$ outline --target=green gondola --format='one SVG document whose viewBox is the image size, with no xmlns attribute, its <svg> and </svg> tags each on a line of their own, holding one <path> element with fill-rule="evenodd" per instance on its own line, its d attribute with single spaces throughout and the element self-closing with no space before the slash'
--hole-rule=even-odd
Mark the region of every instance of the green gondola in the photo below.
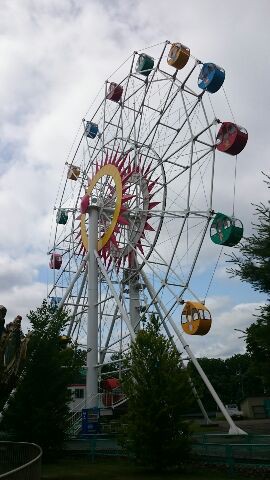
<svg viewBox="0 0 270 480">
<path fill-rule="evenodd" d="M 212 241 L 216 244 L 227 246 L 234 246 L 238 244 L 243 236 L 243 226 L 242 222 L 238 219 L 224 215 L 223 213 L 217 213 L 214 218 L 210 228 L 210 237 Z"/>
<path fill-rule="evenodd" d="M 68 214 L 65 209 L 58 209 L 56 218 L 56 222 L 59 224 L 61 224 L 65 225 L 67 223 L 68 219 Z"/>
<path fill-rule="evenodd" d="M 154 66 L 154 59 L 151 57 L 143 53 L 139 55 L 138 60 L 136 66 L 136 72 L 141 74 L 145 76 L 148 76 L 153 68 Z"/>
</svg>

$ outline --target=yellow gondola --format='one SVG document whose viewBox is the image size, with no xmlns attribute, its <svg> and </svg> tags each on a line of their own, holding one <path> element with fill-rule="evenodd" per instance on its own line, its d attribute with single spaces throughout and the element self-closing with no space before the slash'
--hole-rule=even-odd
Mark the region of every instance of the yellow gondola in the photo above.
<svg viewBox="0 0 270 480">
<path fill-rule="evenodd" d="M 181 322 L 184 332 L 190 335 L 204 335 L 208 333 L 211 327 L 212 321 L 210 311 L 203 304 L 199 302 L 195 302 L 187 301 L 184 306 L 181 317 Z"/>
<path fill-rule="evenodd" d="M 190 55 L 190 49 L 187 47 L 179 43 L 173 43 L 171 47 L 168 55 L 167 62 L 169 65 L 174 67 L 179 70 L 183 68 L 187 63 L 189 59 Z"/>
</svg>

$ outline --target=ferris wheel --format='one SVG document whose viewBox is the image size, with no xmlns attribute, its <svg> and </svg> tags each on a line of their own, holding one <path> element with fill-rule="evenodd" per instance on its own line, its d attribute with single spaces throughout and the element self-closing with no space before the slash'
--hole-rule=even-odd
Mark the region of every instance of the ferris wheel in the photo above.
<svg viewBox="0 0 270 480">
<path fill-rule="evenodd" d="M 232 119 L 221 121 L 214 112 L 213 103 L 216 95 L 223 101 L 224 69 L 213 63 L 204 63 L 191 55 L 189 48 L 181 44 L 167 41 L 140 52 L 136 52 L 108 79 L 82 123 L 72 154 L 65 167 L 65 174 L 56 203 L 55 231 L 49 252 L 52 275 L 49 297 L 55 307 L 67 306 L 71 313 L 71 321 L 67 333 L 74 343 L 87 348 L 87 390 L 92 399 L 97 392 L 103 366 L 109 363 L 116 366 L 114 376 L 121 375 L 121 359 L 141 327 L 141 319 L 155 313 L 161 318 L 163 331 L 197 363 L 185 339 L 189 336 L 207 334 L 211 328 L 212 317 L 205 301 L 205 283 L 198 280 L 209 251 L 222 246 L 234 246 L 242 239 L 243 225 L 233 212 L 221 212 L 221 205 L 215 205 L 215 165 L 225 153 L 235 157 L 245 148 L 248 137 L 246 130 L 235 123 Z"/>
</svg>

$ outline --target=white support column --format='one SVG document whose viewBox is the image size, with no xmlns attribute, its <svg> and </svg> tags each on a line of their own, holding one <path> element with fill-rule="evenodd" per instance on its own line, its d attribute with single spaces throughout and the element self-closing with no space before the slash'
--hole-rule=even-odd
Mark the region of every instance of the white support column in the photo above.
<svg viewBox="0 0 270 480">
<path fill-rule="evenodd" d="M 91 408 L 98 405 L 98 373 L 96 367 L 98 363 L 98 268 L 95 253 L 97 248 L 98 234 L 98 210 L 96 206 L 89 206 L 88 245 L 88 315 L 87 342 L 87 365 L 86 388 L 86 407 Z"/>
<path fill-rule="evenodd" d="M 142 277 L 146 286 L 149 291 L 152 291 L 154 298 L 156 298 L 160 306 L 173 329 L 180 341 L 183 347 L 187 353 L 213 398 L 220 409 L 225 418 L 228 423 L 230 428 L 228 433 L 234 435 L 240 435 L 247 434 L 243 430 L 236 426 L 218 395 L 200 365 L 180 331 L 169 314 L 164 304 L 156 294 L 145 273 L 141 272 Z"/>
<path fill-rule="evenodd" d="M 131 276 L 129 282 L 129 298 L 130 316 L 130 320 L 135 333 L 139 332 L 140 326 L 140 278 L 138 274 L 132 276 L 132 275 L 136 270 L 137 259 L 136 258 L 136 252 L 133 252 L 134 258 L 129 272 Z"/>
</svg>

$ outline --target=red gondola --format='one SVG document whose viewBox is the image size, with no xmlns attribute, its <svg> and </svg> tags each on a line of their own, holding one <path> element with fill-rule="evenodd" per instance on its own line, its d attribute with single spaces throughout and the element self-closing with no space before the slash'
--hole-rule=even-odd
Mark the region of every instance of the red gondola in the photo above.
<svg viewBox="0 0 270 480">
<path fill-rule="evenodd" d="M 109 89 L 107 94 L 106 97 L 108 99 L 115 102 L 119 102 L 121 99 L 123 91 L 123 87 L 113 82 L 109 84 Z"/>
<path fill-rule="evenodd" d="M 81 204 L 80 209 L 81 213 L 84 214 L 87 212 L 89 205 L 89 194 L 88 196 L 87 194 L 83 196 L 81 200 Z"/>
<path fill-rule="evenodd" d="M 230 122 L 223 122 L 221 126 L 217 135 L 217 139 L 216 146 L 217 150 L 227 153 L 231 155 L 236 155 L 240 153 L 244 148 L 247 142 L 248 138 L 248 134 L 245 128 L 242 127 Z"/>
<path fill-rule="evenodd" d="M 51 269 L 55 269 L 59 270 L 61 268 L 62 262 L 62 256 L 60 254 L 56 253 L 52 253 L 50 260 L 49 266 Z"/>
<path fill-rule="evenodd" d="M 108 407 L 120 401 L 124 396 L 120 389 L 120 383 L 119 379 L 115 378 L 108 378 L 104 380 L 103 380 L 101 384 L 103 391 L 102 400 L 104 405 Z"/>
</svg>

